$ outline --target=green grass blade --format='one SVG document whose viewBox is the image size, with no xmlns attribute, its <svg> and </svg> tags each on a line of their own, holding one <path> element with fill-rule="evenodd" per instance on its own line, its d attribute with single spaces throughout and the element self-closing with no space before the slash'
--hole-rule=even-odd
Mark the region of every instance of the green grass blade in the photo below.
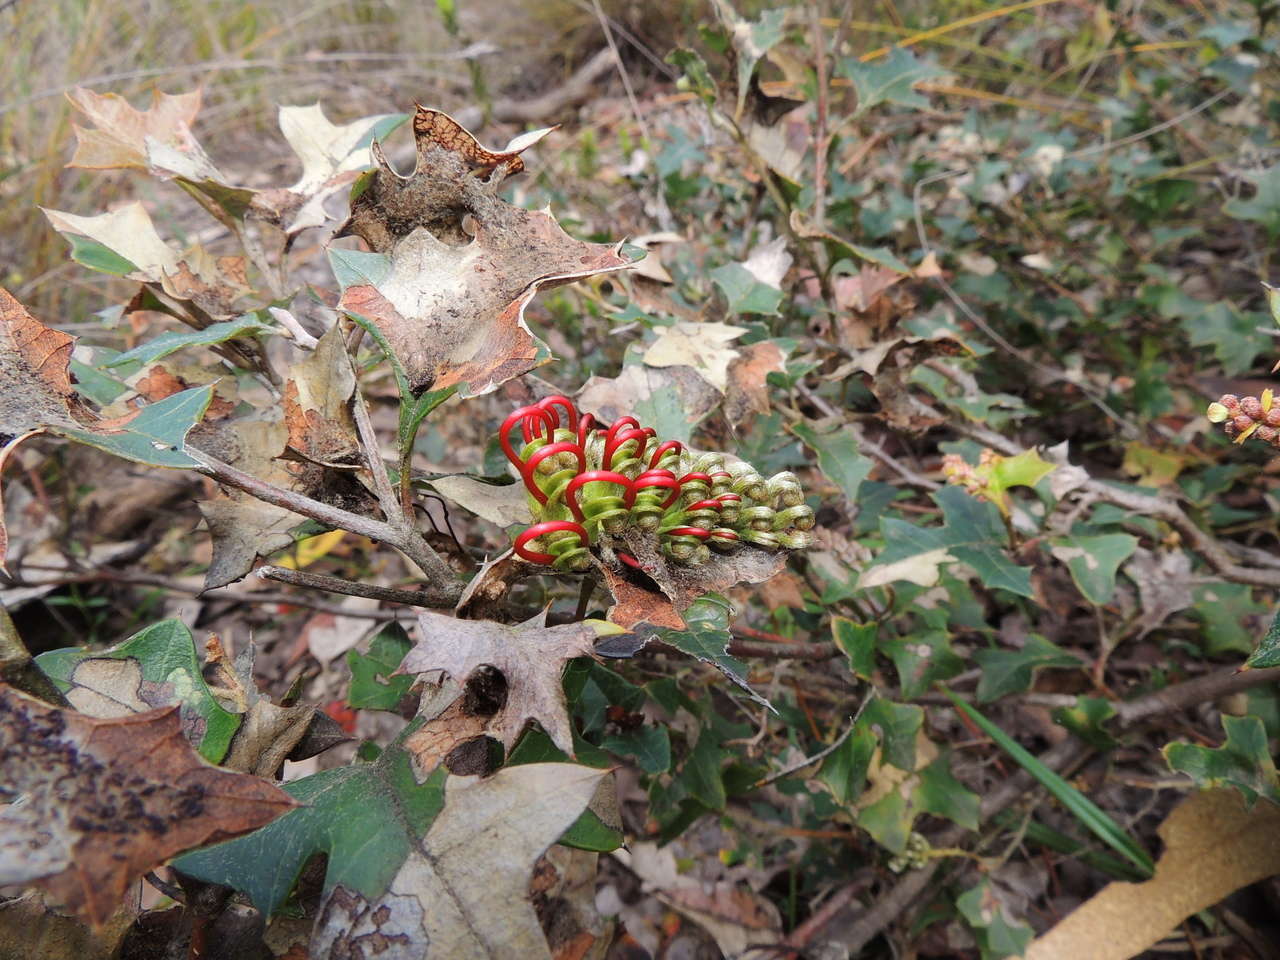
<svg viewBox="0 0 1280 960">
<path fill-rule="evenodd" d="M 1154 872 L 1154 863 L 1147 852 L 1108 815 L 1056 773 L 1048 768 L 1003 731 L 974 708 L 943 687 L 943 692 L 954 702 L 956 706 L 1022 766 L 1086 827 L 1105 843 L 1134 864 L 1144 877 L 1150 877 Z"/>
</svg>

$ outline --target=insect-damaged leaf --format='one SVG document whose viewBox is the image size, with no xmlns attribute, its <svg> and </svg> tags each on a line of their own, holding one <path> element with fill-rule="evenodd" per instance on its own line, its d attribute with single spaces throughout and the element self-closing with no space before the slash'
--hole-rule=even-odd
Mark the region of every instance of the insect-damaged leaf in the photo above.
<svg viewBox="0 0 1280 960">
<path fill-rule="evenodd" d="M 504 674 L 508 689 L 505 704 L 490 721 L 489 728 L 509 752 L 528 721 L 536 719 L 558 748 L 573 756 L 571 729 L 561 678 L 566 660 L 591 653 L 598 632 L 591 624 L 582 622 L 551 627 L 545 626 L 545 612 L 522 624 L 509 626 L 494 622 L 462 620 L 422 611 L 419 615 L 420 641 L 404 658 L 398 673 L 420 675 L 442 670 L 460 685 L 480 666 L 489 666 Z"/>
<path fill-rule="evenodd" d="M 283 400 L 289 447 L 309 460 L 321 463 L 353 464 L 359 457 L 359 445 L 349 404 L 357 383 L 343 340 L 341 328 L 336 323 L 320 339 L 311 355 L 293 366 L 286 385 Z"/>
<path fill-rule="evenodd" d="M 220 770 L 205 763 L 182 736 L 177 707 L 107 720 L 95 719 L 48 705 L 0 685 L 0 766 L 5 770 L 6 790 L 18 798 L 0 811 L 0 884 L 39 884 L 68 909 L 92 924 L 101 924 L 120 901 L 129 884 L 177 852 L 263 826 L 296 804 L 282 790 L 256 777 Z"/>
<path fill-rule="evenodd" d="M 183 732 L 205 759 L 216 764 L 223 759 L 242 718 L 220 706 L 202 676 L 191 633 L 180 620 L 167 620 L 145 629 L 106 651 L 91 651 L 78 647 L 49 651 L 38 656 L 35 661 L 65 695 L 72 706 L 86 715 L 104 719 L 125 716 L 177 704 Z"/>
<path fill-rule="evenodd" d="M 584 811 L 605 771 L 567 764 L 533 764 L 506 769 L 485 780 L 448 776 L 443 766 L 419 784 L 408 753 L 396 743 L 372 763 L 359 762 L 291 782 L 284 789 L 306 805 L 251 835 L 181 857 L 174 864 L 184 874 L 243 890 L 263 913 L 273 913 L 283 903 L 307 860 L 315 853 L 328 854 L 322 904 L 311 938 L 311 956 L 359 956 L 362 945 L 384 960 L 419 958 L 427 952 L 444 957 L 548 956 L 542 934 L 526 895 L 532 864 Z"/>
<path fill-rule="evenodd" d="M 379 329 L 415 392 L 457 387 L 464 396 L 482 394 L 546 361 L 550 352 L 525 327 L 523 311 L 538 289 L 629 266 L 620 246 L 586 243 L 568 237 L 549 213 L 515 207 L 496 196 L 502 177 L 524 168 L 518 154 L 538 138 L 527 134 L 499 153 L 483 149 L 470 134 L 443 113 L 419 107 L 414 121 L 418 157 L 415 172 L 406 179 L 393 170 L 375 145 L 376 170 L 354 201 L 344 232 L 362 237 L 375 253 L 330 252 L 342 288 L 341 309 Z"/>
</svg>

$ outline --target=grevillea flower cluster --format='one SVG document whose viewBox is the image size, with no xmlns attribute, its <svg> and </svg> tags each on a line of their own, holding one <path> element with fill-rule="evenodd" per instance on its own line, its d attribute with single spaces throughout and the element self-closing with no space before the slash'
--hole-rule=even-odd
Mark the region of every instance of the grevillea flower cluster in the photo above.
<svg viewBox="0 0 1280 960">
<path fill-rule="evenodd" d="M 1222 396 L 1218 401 L 1209 405 L 1206 414 L 1210 421 L 1223 424 L 1225 433 L 1237 443 L 1241 443 L 1250 438 L 1258 439 L 1280 449 L 1280 405 L 1275 404 L 1272 390 L 1268 389 L 1259 397 L 1248 396 L 1241 398 L 1230 394 Z"/>
<path fill-rule="evenodd" d="M 661 554 L 678 564 L 700 565 L 714 552 L 731 553 L 746 545 L 769 550 L 807 547 L 815 517 L 794 474 L 785 471 L 766 479 L 744 462 L 727 463 L 723 454 L 689 452 L 678 440 L 659 441 L 653 428 L 642 427 L 634 417 L 625 416 L 606 427 L 589 414 L 580 414 L 571 400 L 560 395 L 514 410 L 500 428 L 499 444 L 524 481 L 535 523 L 515 537 L 514 552 L 526 560 L 565 571 L 581 571 L 590 567 L 590 550 L 605 538 L 623 537 L 634 530 L 654 536 Z M 636 559 L 619 544 L 614 553 L 622 562 L 638 567 Z M 518 452 L 511 439 L 517 430 L 522 444 Z"/>
</svg>

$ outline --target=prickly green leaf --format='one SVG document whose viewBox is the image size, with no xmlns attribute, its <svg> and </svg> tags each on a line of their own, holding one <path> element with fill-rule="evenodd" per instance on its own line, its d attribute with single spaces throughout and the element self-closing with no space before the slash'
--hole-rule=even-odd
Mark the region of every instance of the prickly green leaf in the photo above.
<svg viewBox="0 0 1280 960">
<path fill-rule="evenodd" d="M 395 622 L 382 628 L 371 640 L 367 655 L 351 649 L 345 657 L 352 676 L 347 702 L 354 708 L 392 710 L 409 691 L 415 678 L 411 676 L 392 676 L 413 644 L 403 627 Z"/>
<path fill-rule="evenodd" d="M 965 662 L 951 650 L 948 633 L 938 630 L 912 633 L 909 637 L 894 638 L 881 642 L 880 647 L 893 660 L 899 676 L 902 695 L 905 699 L 912 699 L 929 690 L 934 683 L 949 679 L 963 670 Z"/>
<path fill-rule="evenodd" d="M 1006 551 L 1007 533 L 998 511 L 993 505 L 977 500 L 958 487 L 947 486 L 931 496 L 943 511 L 944 525 L 939 528 L 928 528 L 894 518 L 884 518 L 881 523 L 881 531 L 887 545 L 867 573 L 873 573 L 878 568 L 925 556 L 935 565 L 958 560 L 972 567 L 987 587 L 1002 589 L 1031 598 L 1030 567 L 1020 567 L 1011 561 Z"/>
<path fill-rule="evenodd" d="M 950 767 L 950 753 L 945 751 L 919 773 L 919 782 L 912 796 L 912 804 L 915 811 L 927 813 L 946 818 L 969 830 L 977 830 L 979 825 L 980 797 L 953 777 Z"/>
<path fill-rule="evenodd" d="M 1138 539 L 1128 534 L 1104 534 L 1092 536 L 1071 536 L 1051 540 L 1053 556 L 1067 565 L 1074 581 L 1084 597 L 1092 603 L 1100 606 L 1109 602 L 1114 594 L 1116 574 L 1121 564 L 1132 555 L 1138 544 Z"/>
<path fill-rule="evenodd" d="M 1217 301 L 1195 315 L 1183 317 L 1181 321 L 1192 345 L 1211 348 L 1227 376 L 1239 374 L 1248 369 L 1258 354 L 1271 348 L 1271 339 L 1257 330 L 1263 319 L 1261 314 L 1239 310 L 1229 301 Z"/>
<path fill-rule="evenodd" d="M 929 62 L 919 60 L 910 52 L 900 47 L 893 47 L 886 57 L 864 63 L 855 58 L 843 58 L 836 69 L 853 83 L 857 96 L 857 113 L 860 114 L 881 103 L 890 103 L 918 109 L 928 108 L 928 101 L 914 89 L 914 85 L 920 82 L 945 76 L 946 72 Z"/>
<path fill-rule="evenodd" d="M 726 756 L 711 728 L 704 728 L 700 731 L 697 743 L 687 759 L 678 778 L 690 795 L 709 809 L 720 810 L 724 808 L 727 799 L 721 771 L 721 767 Z"/>
<path fill-rule="evenodd" d="M 862 454 L 859 450 L 856 436 L 847 428 L 820 434 L 805 422 L 794 424 L 792 431 L 811 449 L 817 454 L 820 469 L 828 478 L 839 486 L 850 503 L 856 503 L 860 486 L 869 474 L 873 464 L 871 458 Z"/>
<path fill-rule="evenodd" d="M 1233 787 L 1241 791 L 1250 806 L 1260 797 L 1280 805 L 1280 777 L 1269 749 L 1265 727 L 1259 717 L 1223 715 L 1222 719 L 1227 741 L 1219 748 L 1208 748 L 1186 743 L 1170 743 L 1162 750 L 1171 769 L 1189 775 L 1201 788 L 1220 787 Z"/>
<path fill-rule="evenodd" d="M 224 709 L 214 697 L 203 678 L 191 631 L 179 620 L 172 619 L 148 627 L 115 646 L 98 652 L 75 647 L 49 651 L 36 657 L 37 664 L 77 710 L 95 717 L 120 716 L 178 704 L 183 732 L 204 759 L 217 764 L 226 754 L 243 717 Z"/>
<path fill-rule="evenodd" d="M 251 313 L 234 319 L 215 323 L 201 330 L 189 331 L 168 331 L 147 342 L 120 354 L 104 365 L 110 368 L 134 363 L 149 364 L 187 347 L 212 345 L 223 343 L 236 337 L 254 335 L 271 330 L 271 326 L 262 322 Z"/>
<path fill-rule="evenodd" d="M 1258 646 L 1245 663 L 1245 667 L 1257 669 L 1280 666 L 1280 611 L 1276 612 L 1270 627 Z"/>
<path fill-rule="evenodd" d="M 895 788 L 860 810 L 856 819 L 857 825 L 868 832 L 873 839 L 891 853 L 900 854 L 905 851 L 914 815 L 901 791 Z"/>
<path fill-rule="evenodd" d="M 916 739 L 923 725 L 924 711 L 919 705 L 901 704 L 877 696 L 866 708 L 859 719 L 859 726 L 863 726 L 876 732 L 884 761 L 902 770 L 914 771 L 916 763 Z"/>
<path fill-rule="evenodd" d="M 863 725 L 860 718 L 854 729 L 839 747 L 824 759 L 816 778 L 829 789 L 836 802 L 843 805 L 853 804 L 863 792 L 870 763 L 877 744 L 876 735 L 869 725 Z"/>
<path fill-rule="evenodd" d="M 852 673 L 861 679 L 870 680 L 875 667 L 874 658 L 876 638 L 879 631 L 879 625 L 874 623 L 860 624 L 846 618 L 837 616 L 832 618 L 832 638 L 837 647 L 847 656 Z"/>
<path fill-rule="evenodd" d="M 328 855 L 324 886 L 327 891 L 339 885 L 372 899 L 384 893 L 419 836 L 423 836 L 443 807 L 446 770 L 440 766 L 423 784 L 416 783 L 409 756 L 401 746 L 391 746 L 373 763 L 358 762 L 286 783 L 282 788 L 304 805 L 252 834 L 179 857 L 172 864 L 188 876 L 241 890 L 268 917 L 284 902 L 308 859 L 319 852 Z"/>
<path fill-rule="evenodd" d="M 1041 636 L 1032 634 L 1022 648 L 1017 650 L 986 649 L 975 652 L 974 658 L 982 672 L 976 693 L 979 703 L 986 703 L 1012 693 L 1019 693 L 1030 689 L 1037 672 L 1045 667 L 1068 668 L 1081 666 L 1081 661 Z"/>
<path fill-rule="evenodd" d="M 642 726 L 634 730 L 607 736 L 602 740 L 600 746 L 604 749 L 616 754 L 633 757 L 642 770 L 650 774 L 665 773 L 671 767 L 671 751 L 668 730 L 663 726 Z"/>
<path fill-rule="evenodd" d="M 729 631 L 729 602 L 717 594 L 707 594 L 695 601 L 682 615 L 687 625 L 685 630 L 664 629 L 659 632 L 660 639 L 703 662 L 711 664 L 760 703 L 766 702 L 747 684 L 747 666 L 726 652 L 731 638 Z"/>
<path fill-rule="evenodd" d="M 981 952 L 982 960 L 996 960 L 1023 955 L 1035 932 L 1027 925 L 1010 917 L 1007 909 L 996 894 L 990 880 L 984 878 L 980 883 L 959 897 L 956 902 L 957 908 L 973 930 Z"/>
<path fill-rule="evenodd" d="M 212 397 L 213 385 L 186 390 L 146 406 L 118 432 L 102 432 L 58 427 L 56 433 L 135 462 L 170 468 L 190 468 L 199 465 L 183 451 L 186 434 L 201 419 Z"/>
<path fill-rule="evenodd" d="M 1218 581 L 1198 584 L 1191 589 L 1194 601 L 1191 611 L 1202 624 L 1201 636 L 1205 653 L 1210 654 L 1230 653 L 1249 654 L 1253 649 L 1257 631 L 1270 609 L 1269 604 L 1255 601 L 1251 585 Z"/>
<path fill-rule="evenodd" d="M 1056 708 L 1052 713 L 1053 720 L 1058 723 L 1086 742 L 1102 750 L 1112 749 L 1118 742 L 1104 727 L 1105 722 L 1117 715 L 1115 707 L 1109 700 L 1101 698 L 1078 696 L 1074 706 Z"/>
<path fill-rule="evenodd" d="M 728 263 L 709 271 L 708 276 L 722 291 L 729 304 L 729 314 L 752 314 L 778 316 L 783 294 L 780 289 L 761 282 L 742 263 Z"/>
</svg>

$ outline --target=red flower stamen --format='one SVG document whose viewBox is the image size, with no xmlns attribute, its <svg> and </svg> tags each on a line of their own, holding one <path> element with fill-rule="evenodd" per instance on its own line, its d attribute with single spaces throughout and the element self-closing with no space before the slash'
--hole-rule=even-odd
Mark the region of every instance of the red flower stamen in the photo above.
<svg viewBox="0 0 1280 960">
<path fill-rule="evenodd" d="M 629 510 L 634 504 L 636 496 L 640 490 L 655 487 L 665 488 L 671 490 L 671 494 L 661 506 L 662 510 L 668 509 L 679 497 L 681 492 L 680 484 L 669 471 L 655 472 L 643 473 L 633 481 L 624 496 L 624 504 Z"/>
<path fill-rule="evenodd" d="M 711 535 L 710 531 L 695 527 L 687 526 L 682 526 L 663 531 L 669 536 L 692 536 L 701 539 L 706 539 Z"/>
<path fill-rule="evenodd" d="M 650 436 L 647 431 L 637 428 L 623 430 L 615 435 L 612 426 L 606 438 L 602 462 L 603 469 L 611 469 L 613 458 L 620 447 L 633 439 L 637 445 L 634 455 L 636 459 L 642 459 Z"/>
<path fill-rule="evenodd" d="M 521 475 L 526 487 L 539 503 L 546 505 L 548 498 L 535 481 L 535 472 L 538 465 L 544 460 L 552 456 L 568 452 L 576 455 L 579 471 L 585 470 L 586 463 L 585 452 L 575 443 L 568 441 L 561 441 L 545 445 L 532 453 L 527 461 L 520 465 Z"/>
<path fill-rule="evenodd" d="M 736 532 L 723 528 L 711 531 L 710 535 L 719 539 L 727 541 L 738 541 L 740 538 Z"/>
<path fill-rule="evenodd" d="M 712 477 L 706 473 L 696 472 L 691 472 L 680 478 L 678 482 L 682 485 L 688 482 L 693 481 L 701 481 L 709 485 L 712 483 Z"/>
<path fill-rule="evenodd" d="M 670 451 L 674 450 L 678 457 L 683 451 L 683 443 L 673 440 L 664 442 L 657 447 L 651 457 L 649 464 L 650 468 L 655 468 L 666 453 Z"/>
<path fill-rule="evenodd" d="M 709 499 L 700 501 L 683 508 L 687 511 L 694 511 L 712 509 L 719 510 L 722 505 L 718 499 Z"/>
<path fill-rule="evenodd" d="M 628 487 L 631 482 L 626 476 L 612 471 L 604 470 L 596 470 L 582 473 L 572 479 L 566 488 L 564 496 L 572 514 L 579 523 L 584 522 L 585 516 L 579 503 L 578 496 L 581 487 L 587 483 L 594 482 L 608 482 Z"/>
<path fill-rule="evenodd" d="M 595 427 L 596 423 L 594 416 L 590 412 L 582 415 L 579 421 L 577 431 L 578 443 L 585 448 L 588 436 Z"/>
<path fill-rule="evenodd" d="M 589 544 L 589 538 L 585 529 L 578 523 L 562 520 L 540 522 L 528 528 L 517 537 L 513 546 L 513 551 L 522 558 L 536 564 L 549 565 L 555 563 L 556 557 L 549 553 L 535 551 L 527 548 L 528 542 L 542 535 L 564 531 L 576 533 L 580 540 L 580 544 L 585 547 Z"/>
<path fill-rule="evenodd" d="M 516 410 L 505 419 L 498 434 L 501 447 L 510 462 L 521 471 L 524 465 L 514 450 L 510 440 L 510 433 L 517 424 L 522 425 L 527 443 L 533 439 L 529 425 L 530 420 L 541 420 L 548 424 L 548 437 L 554 428 L 554 413 L 539 409 L 535 406 L 525 406 Z"/>
<path fill-rule="evenodd" d="M 632 556 L 628 554 L 619 551 L 615 554 L 621 562 L 635 569 L 643 569 L 642 564 Z"/>
<path fill-rule="evenodd" d="M 561 395 L 553 395 L 542 399 L 536 405 L 539 409 L 551 411 L 555 415 L 555 407 L 562 407 L 566 413 L 566 421 L 569 429 L 576 431 L 579 423 L 579 415 L 576 407 L 570 399 Z M 559 418 L 556 414 L 557 427 L 559 424 Z"/>
</svg>

